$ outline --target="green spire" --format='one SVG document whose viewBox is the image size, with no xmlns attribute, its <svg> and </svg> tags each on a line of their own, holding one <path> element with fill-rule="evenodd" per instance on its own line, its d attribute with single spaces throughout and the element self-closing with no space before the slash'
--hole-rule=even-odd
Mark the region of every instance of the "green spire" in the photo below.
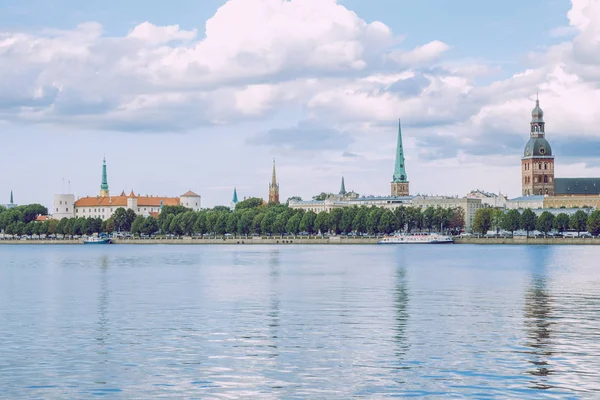
<svg viewBox="0 0 600 400">
<path fill-rule="evenodd" d="M 344 177 L 342 177 L 341 186 L 339 194 L 341 195 L 345 195 L 347 193 L 345 187 Z"/>
<path fill-rule="evenodd" d="M 10 196 L 10 204 L 14 204 L 13 193 L 12 189 L 11 191 Z"/>
<path fill-rule="evenodd" d="M 233 198 L 232 202 L 235 204 L 239 203 L 238 202 L 238 200 L 237 191 L 235 187 L 234 186 L 234 191 Z"/>
<path fill-rule="evenodd" d="M 401 125 L 399 120 L 398 137 L 396 155 L 395 167 L 393 177 L 393 182 L 397 183 L 400 182 L 407 182 L 407 176 L 405 168 L 405 162 L 403 150 L 401 129 Z"/>
<path fill-rule="evenodd" d="M 103 162 L 102 177 L 101 190 L 107 191 L 108 189 L 107 175 L 106 160 L 104 156 Z"/>
</svg>

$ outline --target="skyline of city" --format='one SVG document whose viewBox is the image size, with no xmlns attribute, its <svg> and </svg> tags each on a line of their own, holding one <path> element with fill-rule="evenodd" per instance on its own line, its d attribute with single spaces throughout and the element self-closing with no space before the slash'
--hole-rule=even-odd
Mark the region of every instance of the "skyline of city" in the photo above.
<svg viewBox="0 0 600 400">
<path fill-rule="evenodd" d="M 597 52 L 598 3 L 592 0 L 509 2 L 500 6 L 467 2 L 448 7 L 438 0 L 430 0 L 417 5 L 375 0 L 368 6 L 355 0 L 335 1 L 216 0 L 198 5 L 182 1 L 179 10 L 160 12 L 158 3 L 141 13 L 134 7 L 118 12 L 109 4 L 99 13 L 96 4 L 79 4 L 65 0 L 55 7 L 69 10 L 48 23 L 44 6 L 25 10 L 21 4 L 10 5 L 1 16 L 0 119 L 7 171 L 0 182 L 0 195 L 14 191 L 17 203 L 50 203 L 52 194 L 63 191 L 63 178 L 79 197 L 97 193 L 97 163 L 105 153 L 110 161 L 111 186 L 120 190 L 175 196 L 192 188 L 203 197 L 203 206 L 228 205 L 235 186 L 240 197 L 266 197 L 271 158 L 277 158 L 282 201 L 295 195 L 306 199 L 321 192 L 335 192 L 343 175 L 348 188 L 365 195 L 387 194 L 395 160 L 396 120 L 401 117 L 411 193 L 463 195 L 474 189 L 519 196 L 520 154 L 528 135 L 529 114 L 537 91 L 544 106 L 553 153 L 559 158 L 557 177 L 600 177 L 600 156 L 593 150 L 600 145 L 600 116 L 594 109 L 600 98 Z M 447 15 L 425 30 L 413 21 L 433 7 L 445 9 Z M 235 23 L 243 34 L 228 34 L 225 27 Z M 480 29 L 486 29 L 486 41 L 475 40 Z"/>
</svg>

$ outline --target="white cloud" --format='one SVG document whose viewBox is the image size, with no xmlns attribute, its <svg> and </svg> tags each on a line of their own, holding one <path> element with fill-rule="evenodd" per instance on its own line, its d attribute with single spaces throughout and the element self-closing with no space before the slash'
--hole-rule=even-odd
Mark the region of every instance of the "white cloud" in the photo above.
<svg viewBox="0 0 600 400">
<path fill-rule="evenodd" d="M 450 46 L 438 40 L 436 40 L 406 52 L 393 52 L 389 57 L 401 65 L 407 65 L 411 66 L 428 64 L 439 59 L 446 51 L 450 49 Z"/>
<path fill-rule="evenodd" d="M 180 29 L 179 25 L 172 25 L 161 27 L 152 24 L 148 22 L 144 22 L 144 23 L 137 25 L 131 32 L 128 37 L 137 39 L 154 44 L 161 44 L 168 43 L 172 41 L 183 40 L 183 41 L 195 39 L 198 33 L 195 29 L 188 31 Z"/>
</svg>

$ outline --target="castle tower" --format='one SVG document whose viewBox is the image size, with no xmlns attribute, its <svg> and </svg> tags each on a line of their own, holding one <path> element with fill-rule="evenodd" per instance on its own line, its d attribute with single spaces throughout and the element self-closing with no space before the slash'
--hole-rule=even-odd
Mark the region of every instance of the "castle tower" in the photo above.
<svg viewBox="0 0 600 400">
<path fill-rule="evenodd" d="M 400 197 L 409 196 L 409 185 L 405 168 L 405 161 L 403 151 L 401 128 L 401 124 L 399 120 L 398 135 L 395 166 L 393 177 L 391 184 L 391 196 L 398 196 Z"/>
<path fill-rule="evenodd" d="M 269 185 L 269 204 L 278 204 L 280 203 L 279 198 L 279 184 L 277 183 L 276 174 L 275 159 L 273 159 L 272 181 Z"/>
<path fill-rule="evenodd" d="M 102 179 L 100 193 L 100 197 L 108 197 L 109 195 L 109 188 L 107 180 L 107 175 L 106 160 L 104 157 L 103 162 L 102 175 Z"/>
<path fill-rule="evenodd" d="M 532 119 L 530 125 L 530 138 L 525 147 L 524 154 L 522 158 L 522 196 L 537 195 L 554 195 L 554 158 L 550 144 L 545 138 L 545 123 L 543 119 L 543 112 L 539 105 L 539 99 L 536 97 L 536 105 L 532 112 Z"/>
<path fill-rule="evenodd" d="M 343 196 L 347 194 L 347 192 L 345 186 L 344 177 L 342 177 L 341 183 L 341 187 L 339 193 L 340 196 Z"/>
</svg>

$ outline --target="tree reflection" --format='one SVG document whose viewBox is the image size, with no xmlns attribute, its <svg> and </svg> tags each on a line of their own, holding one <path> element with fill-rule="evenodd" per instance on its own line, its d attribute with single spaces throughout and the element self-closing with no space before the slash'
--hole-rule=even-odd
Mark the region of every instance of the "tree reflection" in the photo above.
<svg viewBox="0 0 600 400">
<path fill-rule="evenodd" d="M 525 296 L 525 326 L 527 337 L 526 344 L 531 350 L 527 352 L 530 359 L 527 361 L 534 366 L 526 373 L 539 378 L 531 382 L 533 384 L 532 388 L 539 389 L 548 389 L 553 387 L 547 381 L 548 377 L 554 373 L 548 361 L 553 354 L 552 346 L 553 326 L 553 300 L 548 290 L 547 273 L 546 269 L 548 258 L 546 252 L 540 259 L 540 252 L 536 252 L 536 256 L 534 259 L 531 284 L 527 289 Z"/>
<path fill-rule="evenodd" d="M 279 355 L 277 351 L 277 343 L 279 339 L 280 315 L 279 285 L 280 279 L 280 255 L 279 250 L 275 249 L 270 253 L 269 261 L 270 291 L 270 310 L 268 314 L 269 321 L 268 325 L 271 333 L 272 345 L 270 345 L 274 350 L 273 357 L 277 357 Z"/>
</svg>

